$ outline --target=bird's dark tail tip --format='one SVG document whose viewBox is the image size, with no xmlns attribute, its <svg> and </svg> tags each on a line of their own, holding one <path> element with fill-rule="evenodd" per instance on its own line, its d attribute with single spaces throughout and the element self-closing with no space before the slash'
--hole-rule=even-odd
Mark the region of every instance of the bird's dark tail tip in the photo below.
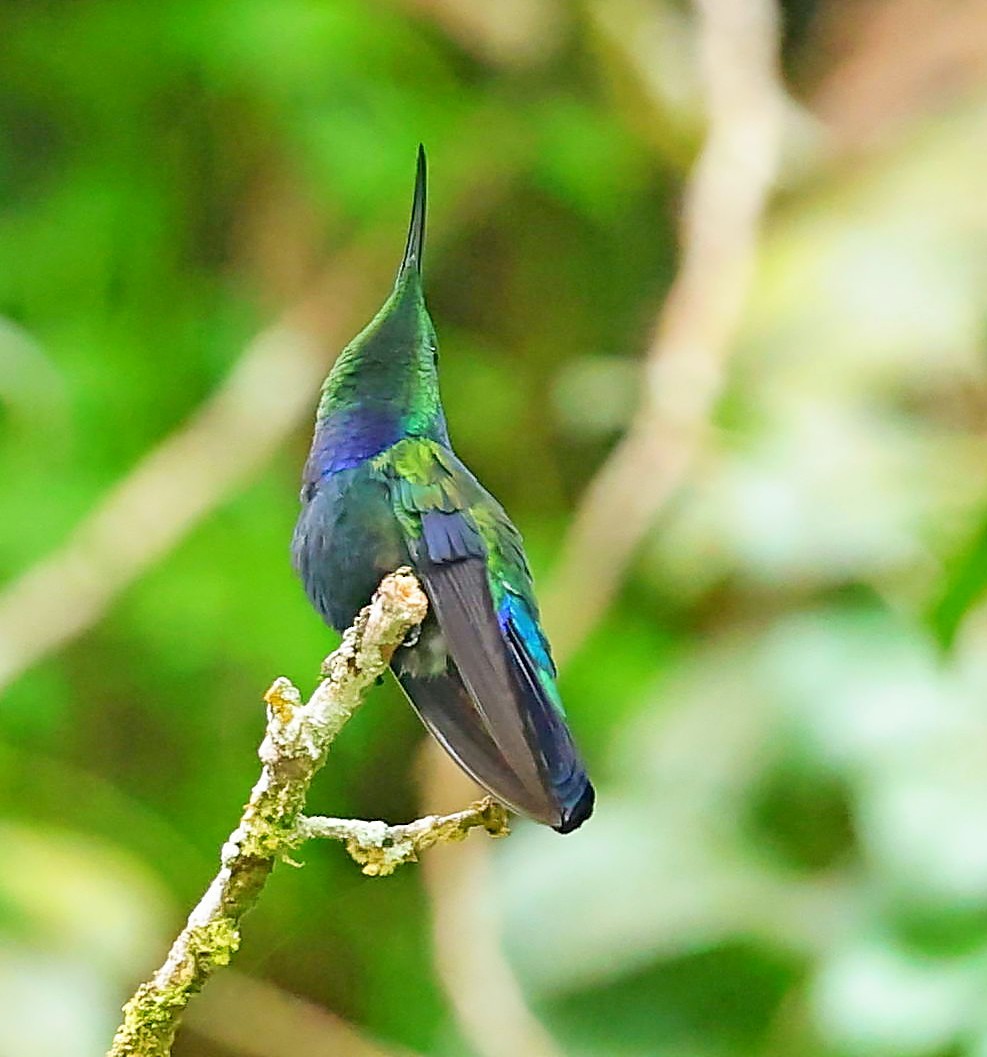
<svg viewBox="0 0 987 1057">
<path fill-rule="evenodd" d="M 419 144 L 417 158 L 416 176 L 406 249 L 398 274 L 399 280 L 412 266 L 419 275 L 421 274 L 425 232 L 427 168 L 426 157 L 423 145 Z"/>
<path fill-rule="evenodd" d="M 587 780 L 580 796 L 571 807 L 567 806 L 563 811 L 561 823 L 553 828 L 561 834 L 567 834 L 580 827 L 592 814 L 595 802 L 595 790 L 591 783 Z"/>
</svg>

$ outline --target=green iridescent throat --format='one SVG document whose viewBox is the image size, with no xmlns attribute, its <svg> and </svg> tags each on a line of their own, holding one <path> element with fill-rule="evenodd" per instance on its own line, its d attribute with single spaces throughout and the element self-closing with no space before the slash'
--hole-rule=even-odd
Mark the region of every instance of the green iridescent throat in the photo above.
<svg viewBox="0 0 987 1057">
<path fill-rule="evenodd" d="M 323 386 L 317 417 L 320 425 L 343 413 L 348 417 L 355 411 L 392 421 L 402 435 L 429 437 L 447 443 L 444 418 L 440 401 L 436 361 L 436 334 L 425 305 L 418 272 L 409 269 L 400 276 L 391 295 L 371 322 L 341 353 Z"/>
</svg>

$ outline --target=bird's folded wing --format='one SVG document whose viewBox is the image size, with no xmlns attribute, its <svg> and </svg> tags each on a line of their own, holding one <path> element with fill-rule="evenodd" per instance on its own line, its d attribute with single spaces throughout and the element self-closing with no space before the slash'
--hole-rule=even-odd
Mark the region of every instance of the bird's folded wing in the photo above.
<svg viewBox="0 0 987 1057">
<path fill-rule="evenodd" d="M 484 734 L 492 741 L 526 793 L 529 802 L 541 802 L 540 815 L 557 813 L 534 725 L 530 716 L 530 690 L 513 665 L 491 598 L 485 563 L 481 558 L 467 557 L 448 562 L 423 564 L 419 570 L 451 658 L 468 691 Z"/>
<path fill-rule="evenodd" d="M 475 779 L 513 806 L 553 826 L 563 825 L 572 788 L 586 778 L 567 730 L 552 680 L 554 670 L 531 603 L 518 593 L 509 600 L 517 612 L 495 600 L 492 585 L 503 595 L 513 579 L 530 592 L 530 577 L 516 530 L 501 509 L 450 452 L 419 440 L 399 447 L 391 467 L 392 492 L 400 519 L 410 532 L 409 546 L 451 662 L 449 673 L 436 671 L 431 681 L 408 667 L 398 675 L 427 725 Z M 534 646 L 534 659 L 525 638 Z"/>
</svg>

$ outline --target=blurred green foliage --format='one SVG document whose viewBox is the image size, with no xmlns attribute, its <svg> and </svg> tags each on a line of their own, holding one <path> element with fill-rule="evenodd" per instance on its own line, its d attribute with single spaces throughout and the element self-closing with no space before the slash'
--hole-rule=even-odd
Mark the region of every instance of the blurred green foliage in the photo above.
<svg viewBox="0 0 987 1057">
<path fill-rule="evenodd" d="M 601 791 L 598 816 L 570 839 L 525 824 L 495 854 L 507 949 L 533 1007 L 572 1057 L 983 1057 L 987 1052 L 987 669 L 985 658 L 987 326 L 987 79 L 974 60 L 987 46 L 964 35 L 947 81 L 911 76 L 927 57 L 920 46 L 891 64 L 863 4 L 786 3 L 784 66 L 793 96 L 786 179 L 773 206 L 712 442 L 648 540 L 615 607 L 563 674 L 563 694 Z M 350 246 L 369 248 L 368 297 L 381 296 L 400 248 L 416 143 L 427 143 L 433 179 L 428 291 L 443 353 L 443 394 L 457 448 L 524 529 L 537 574 L 548 573 L 577 499 L 623 429 L 637 396 L 635 365 L 675 270 L 679 196 L 702 136 L 692 13 L 675 2 L 489 5 L 338 0 L 85 0 L 5 3 L 0 16 L 0 576 L 6 582 L 59 546 L 103 494 L 219 387 L 253 335 L 309 290 L 322 265 Z M 308 686 L 332 639 L 308 608 L 287 563 L 307 421 L 250 484 L 192 530 L 93 627 L 5 689 L 0 710 L 0 1056 L 90 1057 L 103 1051 L 129 989 L 151 968 L 206 879 L 255 773 L 263 689 L 281 672 Z M 362 878 L 336 847 L 309 847 L 304 870 L 281 869 L 248 924 L 239 969 L 335 1011 L 381 1042 L 440 1057 L 470 1054 L 436 978 L 421 873 L 410 867 L 385 883 Z M 314 805 L 330 814 L 410 819 L 420 810 L 412 757 L 422 732 L 390 686 L 346 728 L 316 789 Z M 903 37 L 920 37 L 934 18 L 948 43 L 952 5 L 901 4 Z M 853 143 L 831 89 L 854 75 L 854 110 L 872 114 L 873 135 Z M 175 1053 L 208 1057 L 234 1053 L 190 1028 Z M 889 77 L 899 108 L 881 124 Z"/>
</svg>

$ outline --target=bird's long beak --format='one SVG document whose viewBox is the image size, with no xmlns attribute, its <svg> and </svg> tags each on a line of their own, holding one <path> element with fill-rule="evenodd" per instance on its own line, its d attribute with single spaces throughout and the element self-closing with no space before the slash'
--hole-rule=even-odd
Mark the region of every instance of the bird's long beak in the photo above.
<svg viewBox="0 0 987 1057">
<path fill-rule="evenodd" d="M 416 178 L 406 248 L 398 273 L 399 281 L 412 266 L 417 273 L 421 274 L 424 245 L 426 210 L 426 159 L 424 147 L 419 143 L 417 158 Z"/>
</svg>

